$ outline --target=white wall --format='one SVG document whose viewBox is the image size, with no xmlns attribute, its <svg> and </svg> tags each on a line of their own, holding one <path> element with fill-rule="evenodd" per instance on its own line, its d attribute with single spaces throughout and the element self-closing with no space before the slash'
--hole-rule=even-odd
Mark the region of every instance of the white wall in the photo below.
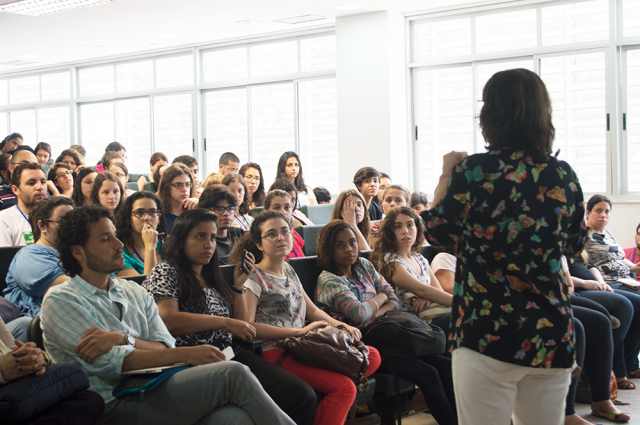
<svg viewBox="0 0 640 425">
<path fill-rule="evenodd" d="M 624 248 L 629 248 L 635 246 L 635 241 L 636 229 L 640 221 L 640 203 L 619 203 L 613 202 L 611 216 L 607 228 L 612 234 L 619 244 Z"/>
</svg>

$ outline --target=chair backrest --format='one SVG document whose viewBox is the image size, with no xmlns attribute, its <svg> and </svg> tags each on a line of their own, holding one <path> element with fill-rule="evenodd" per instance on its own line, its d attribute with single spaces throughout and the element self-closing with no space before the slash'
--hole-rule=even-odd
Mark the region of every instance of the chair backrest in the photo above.
<svg viewBox="0 0 640 425">
<path fill-rule="evenodd" d="M 157 192 L 157 186 L 155 182 L 149 182 L 144 185 L 144 190 L 147 191 L 155 193 Z"/>
<path fill-rule="evenodd" d="M 264 208 L 265 207 L 259 206 L 261 207 L 256 207 L 251 209 L 248 214 L 252 217 L 256 217 L 263 212 Z"/>
<path fill-rule="evenodd" d="M 430 264 L 438 253 L 436 249 L 432 246 L 424 246 L 422 249 L 421 254 L 427 259 Z"/>
<path fill-rule="evenodd" d="M 294 229 L 298 232 L 305 242 L 305 254 L 308 256 L 315 256 L 317 252 L 317 248 L 318 234 L 320 230 L 325 226 L 323 225 L 308 225 L 304 226 L 299 226 Z"/>
<path fill-rule="evenodd" d="M 145 176 L 146 178 L 146 174 L 133 174 L 133 173 L 129 175 L 129 183 L 132 182 L 137 183 L 138 179 L 142 176 Z"/>
<path fill-rule="evenodd" d="M 315 304 L 316 298 L 315 293 L 318 277 L 322 271 L 317 265 L 317 256 L 306 256 L 308 257 L 295 258 L 288 260 L 289 263 L 293 268 L 298 276 L 305 291 Z"/>
<path fill-rule="evenodd" d="M 124 279 L 133 281 L 141 285 L 147 277 L 149 275 L 144 274 L 143 275 L 139 275 L 127 276 L 121 277 Z"/>
<path fill-rule="evenodd" d="M 222 265 L 224 266 L 220 266 L 220 270 L 223 277 L 228 284 L 232 286 L 234 285 L 234 270 L 236 266 L 234 265 Z"/>
<path fill-rule="evenodd" d="M 126 188 L 136 191 L 138 190 L 138 187 L 137 182 L 133 181 L 135 182 L 127 182 L 126 186 L 128 187 Z"/>
<path fill-rule="evenodd" d="M 22 246 L 13 247 L 0 247 L 0 293 L 7 286 L 6 281 L 6 276 L 8 272 L 9 267 L 13 259 Z"/>
<path fill-rule="evenodd" d="M 34 342 L 39 349 L 44 350 L 43 337 L 43 333 L 42 329 L 40 325 L 40 318 L 41 317 L 37 316 L 31 320 L 27 328 L 27 342 Z"/>
<path fill-rule="evenodd" d="M 320 204 L 318 205 L 305 205 L 300 208 L 300 211 L 308 217 L 310 221 L 317 225 L 323 225 L 327 223 L 331 220 L 331 216 L 333 208 L 333 204 Z"/>
</svg>

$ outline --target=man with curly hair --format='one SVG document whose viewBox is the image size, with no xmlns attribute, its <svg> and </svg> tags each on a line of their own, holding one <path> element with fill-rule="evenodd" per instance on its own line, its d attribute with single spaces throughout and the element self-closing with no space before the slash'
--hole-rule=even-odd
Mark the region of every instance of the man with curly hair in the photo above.
<svg viewBox="0 0 640 425">
<path fill-rule="evenodd" d="M 104 398 L 106 405 L 101 424 L 135 423 L 216 424 L 246 423 L 267 424 L 293 424 L 289 417 L 280 410 L 264 391 L 259 382 L 246 367 L 236 362 L 225 362 L 225 354 L 211 345 L 175 348 L 175 341 L 160 318 L 156 304 L 143 287 L 132 281 L 108 277 L 111 273 L 123 269 L 122 243 L 117 239 L 112 215 L 107 209 L 97 206 L 83 206 L 67 213 L 60 219 L 56 239 L 62 267 L 71 278 L 68 282 L 51 288 L 45 296 L 41 313 L 41 324 L 44 334 L 44 344 L 55 362 L 77 362 L 89 376 L 91 388 Z M 113 393 L 128 371 L 172 365 L 176 363 L 200 366 L 178 371 L 153 389 L 141 394 L 133 394 L 115 398 Z"/>
</svg>

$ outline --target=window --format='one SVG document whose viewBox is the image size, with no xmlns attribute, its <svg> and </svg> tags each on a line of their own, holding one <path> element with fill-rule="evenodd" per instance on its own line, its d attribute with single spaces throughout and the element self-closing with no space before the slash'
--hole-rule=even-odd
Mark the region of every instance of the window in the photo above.
<svg viewBox="0 0 640 425">
<path fill-rule="evenodd" d="M 433 22 L 416 25 L 414 31 L 416 60 L 454 56 L 470 55 L 472 51 L 471 24 L 471 18 L 465 18 L 461 19 L 454 19 L 438 22 Z"/>
<path fill-rule="evenodd" d="M 607 40 L 609 36 L 609 25 L 608 14 L 609 4 L 608 0 L 598 0 L 547 7 L 542 7 L 542 42 L 544 46 L 592 41 L 597 40 Z"/>
<path fill-rule="evenodd" d="M 205 82 L 220 82 L 234 80 L 240 80 L 248 78 L 248 49 L 244 47 L 237 48 L 218 50 L 203 54 L 203 78 Z"/>
<path fill-rule="evenodd" d="M 0 80 L 0 105 L 7 105 L 8 103 L 8 80 Z"/>
<path fill-rule="evenodd" d="M 101 158 L 104 153 L 104 149 L 107 145 L 115 140 L 114 108 L 113 102 L 105 102 L 80 105 L 80 119 L 81 143 L 85 148 L 87 152 L 85 159 L 85 163 L 89 166 L 94 166 Z"/>
<path fill-rule="evenodd" d="M 45 74 L 40 76 L 41 88 L 41 101 L 47 101 L 70 99 L 70 73 L 68 72 Z"/>
<path fill-rule="evenodd" d="M 237 89 L 231 89 L 206 92 L 205 98 L 206 154 L 209 173 L 217 170 L 219 158 L 223 153 L 232 151 L 240 158 L 242 163 L 247 162 L 249 157 L 248 102 L 248 93 L 245 87 Z"/>
<path fill-rule="evenodd" d="M 116 140 L 123 144 L 127 151 L 126 165 L 130 173 L 142 171 L 149 168 L 149 160 L 153 152 L 151 152 L 151 117 L 150 102 L 148 97 L 119 100 L 115 103 Z"/>
<path fill-rule="evenodd" d="M 33 147 L 37 144 L 38 136 L 37 130 L 36 113 L 35 109 L 25 109 L 27 110 L 22 110 L 10 112 L 10 133 L 16 132 L 20 133 L 24 139 L 24 143 Z"/>
<path fill-rule="evenodd" d="M 38 119 L 37 123 L 38 129 L 38 142 L 45 142 L 50 144 L 52 149 L 52 155 L 56 155 L 71 145 L 70 140 L 71 140 L 69 114 L 69 106 L 62 106 L 60 107 L 42 108 L 37 111 Z M 30 146 L 35 149 L 36 143 Z"/>
<path fill-rule="evenodd" d="M 78 73 L 80 97 L 113 94 L 115 91 L 115 83 L 114 66 L 110 66 L 96 67 L 92 68 L 80 69 Z"/>
<path fill-rule="evenodd" d="M 623 138 L 626 142 L 626 151 L 623 149 L 623 158 L 626 158 L 627 181 L 628 183 L 627 192 L 640 192 L 640 49 L 636 49 L 626 51 L 625 85 L 622 87 L 626 96 L 626 105 L 623 103 Z"/>
<path fill-rule="evenodd" d="M 185 55 L 183 56 L 179 56 L 156 60 L 156 88 L 164 88 L 184 86 L 193 84 L 193 55 Z"/>
<path fill-rule="evenodd" d="M 298 72 L 298 62 L 297 41 L 288 41 L 286 42 L 261 44 L 250 47 L 250 55 L 251 77 L 265 77 L 288 74 L 293 74 Z"/>
<path fill-rule="evenodd" d="M 38 102 L 40 99 L 40 84 L 38 75 L 28 77 L 9 79 L 10 104 L 31 103 Z"/>
<path fill-rule="evenodd" d="M 482 53 L 511 50 L 517 50 L 528 48 L 536 47 L 537 41 L 536 18 L 536 10 L 533 9 L 519 11 L 477 16 L 476 21 L 476 31 L 475 35 L 476 47 L 476 53 Z"/>
<path fill-rule="evenodd" d="M 127 63 L 117 65 L 115 70 L 116 74 L 116 84 L 118 93 L 129 92 L 134 91 L 149 90 L 154 88 L 153 66 L 154 67 L 153 61 L 145 61 L 141 62 Z"/>
<path fill-rule="evenodd" d="M 9 134 L 8 125 L 8 113 L 4 112 L 0 112 L 0 135 L 7 135 Z M 0 138 L 4 139 L 5 136 L 1 136 Z"/>
<path fill-rule="evenodd" d="M 640 22 L 640 2 L 637 0 L 622 0 L 623 10 L 622 16 L 623 22 L 623 37 L 636 37 L 640 36 L 640 25 L 637 24 Z"/>
<path fill-rule="evenodd" d="M 176 95 L 158 96 L 154 98 L 154 118 L 155 152 L 162 152 L 168 157 L 170 161 L 174 158 L 181 155 L 193 155 L 192 142 L 193 136 L 192 129 L 192 100 L 190 94 L 180 94 Z"/>
</svg>

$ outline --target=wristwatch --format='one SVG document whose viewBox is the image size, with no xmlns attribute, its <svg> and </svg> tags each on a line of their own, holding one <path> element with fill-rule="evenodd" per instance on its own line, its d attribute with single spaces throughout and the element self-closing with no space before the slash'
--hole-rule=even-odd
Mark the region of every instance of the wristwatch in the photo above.
<svg viewBox="0 0 640 425">
<path fill-rule="evenodd" d="M 236 288 L 236 287 L 232 285 L 232 287 L 233 291 L 241 295 L 246 293 L 246 289 L 244 286 L 241 290 Z"/>
<path fill-rule="evenodd" d="M 135 348 L 136 342 L 135 338 L 131 335 L 129 334 L 125 334 L 125 343 Z"/>
</svg>

